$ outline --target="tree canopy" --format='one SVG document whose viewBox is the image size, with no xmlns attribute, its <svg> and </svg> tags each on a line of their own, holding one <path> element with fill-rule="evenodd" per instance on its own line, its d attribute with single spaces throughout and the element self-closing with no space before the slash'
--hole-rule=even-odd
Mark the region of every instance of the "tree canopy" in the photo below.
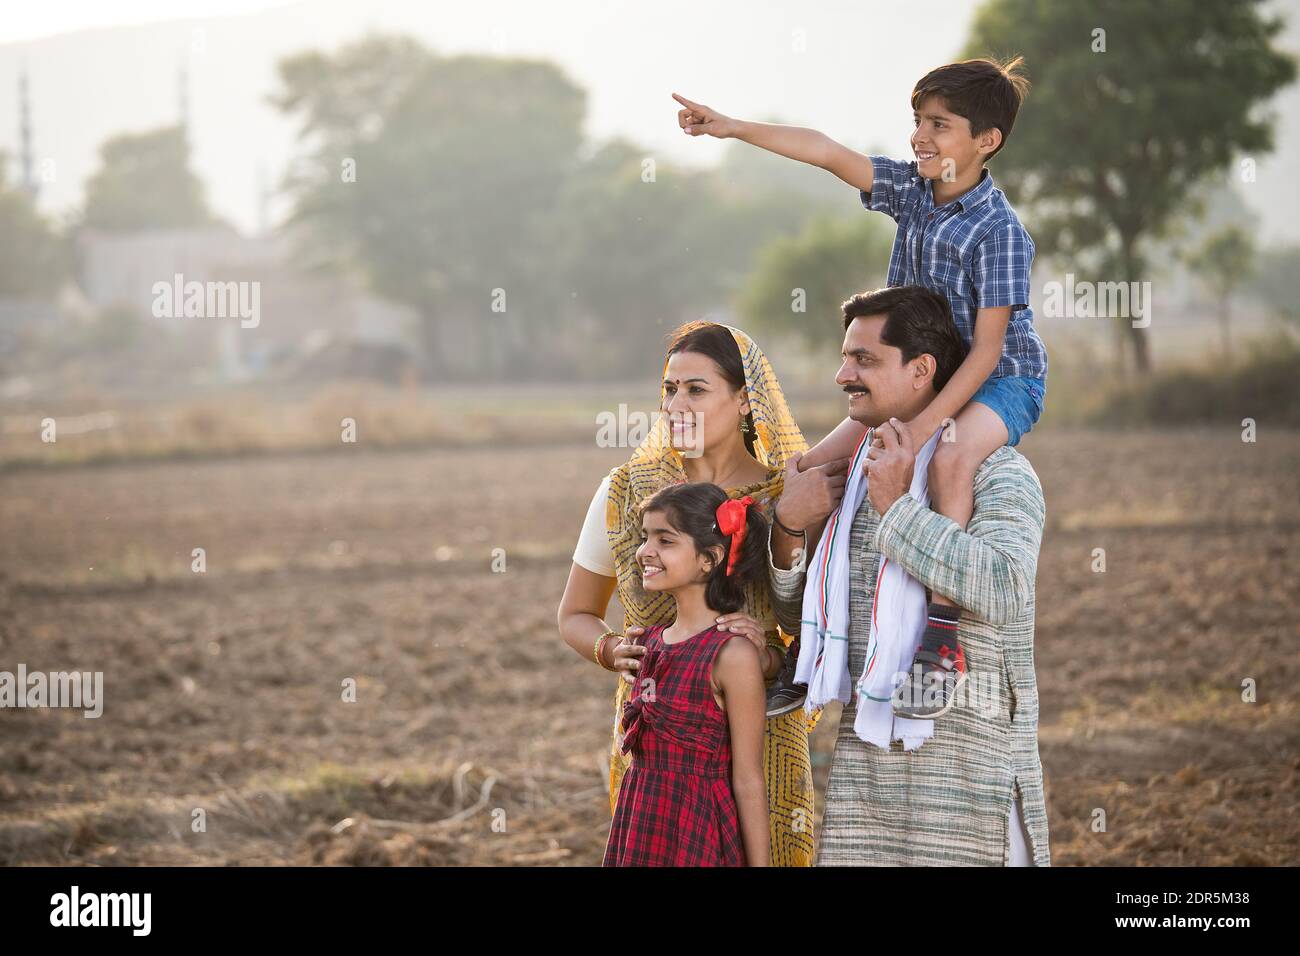
<svg viewBox="0 0 1300 956">
<path fill-rule="evenodd" d="M 966 56 L 1024 55 L 1032 86 L 1006 146 L 991 163 L 1012 200 L 1032 211 L 1028 219 L 1038 250 L 1095 271 L 1106 281 L 1148 281 L 1143 242 L 1160 235 L 1195 198 L 1194 193 L 1210 176 L 1224 175 L 1236 160 L 1250 161 L 1273 148 L 1273 121 L 1260 107 L 1296 76 L 1293 58 L 1273 46 L 1283 23 L 1262 13 L 1262 0 L 1170 0 L 1157 4 L 1110 0 L 1082 5 L 1039 0 L 991 0 L 977 12 Z M 1151 364 L 1146 330 L 1124 323 L 1138 367 Z"/>
<path fill-rule="evenodd" d="M 146 132 L 122 134 L 107 140 L 101 148 L 101 168 L 87 181 L 84 220 L 86 226 L 117 231 L 129 231 L 153 228 L 175 228 L 202 225 L 212 221 L 205 199 L 202 183 L 188 167 L 189 149 L 182 127 L 169 127 Z"/>
</svg>

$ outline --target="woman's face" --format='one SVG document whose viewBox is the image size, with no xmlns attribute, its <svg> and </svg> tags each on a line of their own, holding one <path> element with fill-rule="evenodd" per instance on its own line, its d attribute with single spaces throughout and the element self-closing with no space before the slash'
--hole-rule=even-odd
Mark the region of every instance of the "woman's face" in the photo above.
<svg viewBox="0 0 1300 956">
<path fill-rule="evenodd" d="M 642 541 L 636 552 L 636 561 L 642 573 L 643 588 L 647 591 L 671 591 L 704 580 L 714 563 L 709 556 L 698 554 L 693 539 L 671 526 L 663 511 L 647 511 L 642 516 Z"/>
<path fill-rule="evenodd" d="M 710 357 L 694 352 L 676 352 L 669 357 L 665 373 L 663 402 L 661 411 L 668 424 L 672 448 L 697 457 L 725 438 L 733 438 L 739 431 L 740 420 L 749 412 L 750 407 L 745 389 L 733 389 L 723 376 L 717 364 Z"/>
</svg>

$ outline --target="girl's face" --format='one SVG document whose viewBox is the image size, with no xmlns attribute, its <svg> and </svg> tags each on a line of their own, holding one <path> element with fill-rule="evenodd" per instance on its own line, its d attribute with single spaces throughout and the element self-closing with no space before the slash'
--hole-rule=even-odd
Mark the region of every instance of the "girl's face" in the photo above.
<svg viewBox="0 0 1300 956">
<path fill-rule="evenodd" d="M 697 554 L 694 540 L 684 533 L 672 528 L 663 511 L 646 511 L 642 517 L 642 542 L 636 553 L 636 559 L 643 576 L 643 588 L 647 591 L 671 591 L 693 584 L 702 583 L 714 565 L 710 556 Z"/>
<path fill-rule="evenodd" d="M 712 359 L 699 353 L 678 351 L 669 357 L 665 373 L 662 413 L 668 424 L 672 448 L 698 456 L 724 438 L 733 438 L 739 435 L 740 420 L 750 411 L 746 389 L 733 389 Z"/>
</svg>

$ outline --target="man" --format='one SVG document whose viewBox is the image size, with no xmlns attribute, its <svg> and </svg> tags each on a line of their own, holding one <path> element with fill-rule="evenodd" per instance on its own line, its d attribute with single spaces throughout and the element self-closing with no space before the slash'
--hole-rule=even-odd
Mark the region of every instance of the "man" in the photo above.
<svg viewBox="0 0 1300 956">
<path fill-rule="evenodd" d="M 855 296 L 843 304 L 845 335 L 837 382 L 848 394 L 848 415 L 876 431 L 865 465 L 868 491 L 852 520 L 849 542 L 848 669 L 854 680 L 863 673 L 881 557 L 895 563 L 929 590 L 948 596 L 964 609 L 957 636 L 965 654 L 966 697 L 933 726 L 933 736 L 911 751 L 894 739 L 888 749 L 865 742 L 855 733 L 856 693 L 845 704 L 832 762 L 817 865 L 1049 865 L 1048 829 L 1037 739 L 1038 701 L 1033 659 L 1034 582 L 1045 512 L 1040 484 L 1028 461 L 1011 447 L 998 448 L 977 470 L 974 513 L 965 530 L 910 496 L 917 450 L 907 432 L 890 423 L 911 421 L 933 398 L 962 360 L 964 349 L 945 297 L 918 286 L 901 286 Z M 830 465 L 800 473 L 792 462 L 775 513 L 771 540 L 773 600 L 782 627 L 798 630 L 801 614 L 805 556 L 814 543 L 800 533 L 830 516 L 844 487 Z"/>
</svg>

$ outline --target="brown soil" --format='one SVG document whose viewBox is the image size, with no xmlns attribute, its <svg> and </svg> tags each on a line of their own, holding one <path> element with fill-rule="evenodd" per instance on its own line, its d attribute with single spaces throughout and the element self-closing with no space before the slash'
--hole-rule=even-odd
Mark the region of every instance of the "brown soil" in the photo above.
<svg viewBox="0 0 1300 956">
<path fill-rule="evenodd" d="M 598 864 L 608 826 L 604 763 L 613 683 L 559 641 L 554 617 L 581 517 L 601 474 L 626 452 L 576 445 L 539 449 L 501 446 L 451 451 L 334 454 L 120 465 L 0 474 L 0 669 L 103 671 L 106 702 L 98 720 L 67 710 L 0 710 L 0 864 Z M 1037 664 L 1053 858 L 1056 864 L 1295 864 L 1300 861 L 1300 666 L 1296 658 L 1296 568 L 1300 562 L 1300 434 L 1265 434 L 1253 445 L 1230 431 L 1163 433 L 1046 432 L 1025 442 L 1048 496 L 1049 523 L 1038 574 Z M 819 788 L 824 784 L 837 714 L 828 713 L 813 736 Z M 205 548 L 207 573 L 192 572 L 192 549 Z M 1094 548 L 1105 548 L 1106 573 L 1092 571 Z M 493 570 L 494 549 L 504 549 L 505 570 Z M 347 680 L 355 680 L 356 702 L 342 699 Z M 1106 831 L 1093 832 L 1097 809 L 1105 811 Z M 1242 700 L 1248 678 L 1257 699 Z"/>
</svg>

